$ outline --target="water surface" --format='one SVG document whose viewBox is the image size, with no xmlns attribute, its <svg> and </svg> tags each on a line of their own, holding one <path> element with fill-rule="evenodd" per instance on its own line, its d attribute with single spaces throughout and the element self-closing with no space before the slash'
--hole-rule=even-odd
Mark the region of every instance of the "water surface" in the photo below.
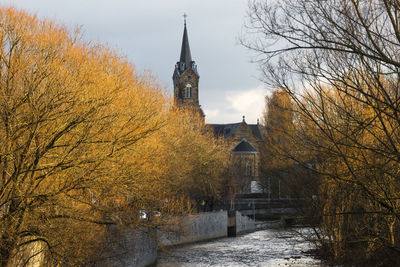
<svg viewBox="0 0 400 267">
<path fill-rule="evenodd" d="M 308 233 L 309 229 L 303 228 L 286 230 L 263 230 L 233 238 L 224 238 L 211 241 L 178 247 L 173 249 L 172 251 L 160 253 L 158 260 L 157 266 L 163 267 L 182 266 L 246 266 L 293 266 L 297 267 L 310 266 L 326 266 L 306 253 L 314 248 L 312 244 L 304 240 L 303 235 Z"/>
</svg>

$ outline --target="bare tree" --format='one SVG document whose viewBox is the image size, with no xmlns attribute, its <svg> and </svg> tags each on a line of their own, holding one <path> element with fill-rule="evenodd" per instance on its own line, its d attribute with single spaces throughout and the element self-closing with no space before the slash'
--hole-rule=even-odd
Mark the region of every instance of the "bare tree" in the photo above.
<svg viewBox="0 0 400 267">
<path fill-rule="evenodd" d="M 398 172 L 400 168 L 399 153 L 399 66 L 400 30 L 399 17 L 400 1 L 370 0 L 328 1 L 285 0 L 281 1 L 250 1 L 248 26 L 249 34 L 243 44 L 257 53 L 264 80 L 271 86 L 285 89 L 291 96 L 298 110 L 295 116 L 296 142 L 289 156 L 301 163 L 312 160 L 314 171 L 320 175 L 322 182 L 320 190 L 322 224 L 321 229 L 321 248 L 325 248 L 328 256 L 337 261 L 344 260 L 363 262 L 383 261 L 385 265 L 397 261 L 400 255 L 400 243 L 397 237 L 400 216 Z"/>
</svg>

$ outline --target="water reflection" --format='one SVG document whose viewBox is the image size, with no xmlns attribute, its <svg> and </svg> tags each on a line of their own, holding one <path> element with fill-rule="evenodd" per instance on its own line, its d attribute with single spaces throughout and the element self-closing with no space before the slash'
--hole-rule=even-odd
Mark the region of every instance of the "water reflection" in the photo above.
<svg viewBox="0 0 400 267">
<path fill-rule="evenodd" d="M 207 242 L 183 246 L 176 248 L 168 253 L 161 253 L 159 257 L 157 266 L 163 267 L 182 266 L 294 266 L 298 267 L 303 266 L 324 266 L 321 262 L 304 253 L 313 248 L 312 244 L 306 241 L 299 235 L 307 233 L 308 229 L 301 228 L 293 230 L 264 230 L 241 236 L 234 238 L 225 238 Z"/>
</svg>

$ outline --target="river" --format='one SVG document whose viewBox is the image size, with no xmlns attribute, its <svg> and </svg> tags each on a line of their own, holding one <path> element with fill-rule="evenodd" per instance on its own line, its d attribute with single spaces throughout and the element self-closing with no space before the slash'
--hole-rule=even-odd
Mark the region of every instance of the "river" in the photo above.
<svg viewBox="0 0 400 267">
<path fill-rule="evenodd" d="M 313 248 L 312 244 L 304 240 L 301 236 L 307 233 L 310 229 L 302 228 L 288 230 L 278 229 L 263 230 L 232 238 L 223 238 L 211 241 L 177 247 L 170 251 L 161 253 L 158 258 L 157 266 L 162 267 L 189 266 L 230 266 L 234 267 L 245 266 L 261 266 L 266 267 L 271 266 L 293 266 L 297 267 L 314 266 L 325 266 L 319 261 L 304 253 Z"/>
</svg>

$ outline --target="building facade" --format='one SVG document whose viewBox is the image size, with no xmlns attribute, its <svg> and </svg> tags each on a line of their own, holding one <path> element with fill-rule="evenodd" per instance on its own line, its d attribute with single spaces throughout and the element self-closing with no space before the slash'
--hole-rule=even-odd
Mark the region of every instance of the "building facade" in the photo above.
<svg viewBox="0 0 400 267">
<path fill-rule="evenodd" d="M 264 141 L 264 137 L 259 123 L 255 124 L 247 124 L 243 115 L 242 122 L 227 124 L 207 124 L 214 131 L 214 135 L 218 138 L 225 138 L 229 143 L 232 149 L 231 151 L 230 160 L 232 164 L 231 184 L 234 194 L 238 194 L 261 193 L 262 191 L 259 185 L 260 153 Z"/>
</svg>

